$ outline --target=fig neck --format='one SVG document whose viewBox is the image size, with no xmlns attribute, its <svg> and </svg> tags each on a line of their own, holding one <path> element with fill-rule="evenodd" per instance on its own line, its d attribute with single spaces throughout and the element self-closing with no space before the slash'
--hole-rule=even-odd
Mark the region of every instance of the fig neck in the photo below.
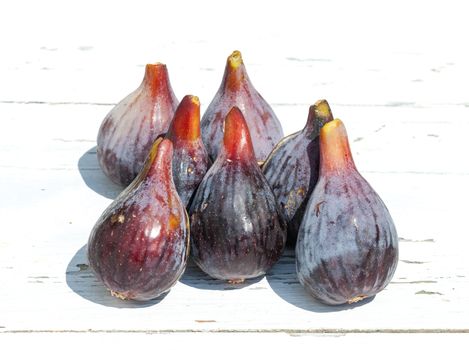
<svg viewBox="0 0 469 350">
<path fill-rule="evenodd" d="M 161 63 L 157 63 L 153 64 L 148 64 L 146 65 L 144 78 L 142 82 L 141 87 L 149 91 L 152 96 L 169 96 L 172 98 L 174 95 L 172 88 L 170 84 L 168 71 L 166 65 Z"/>
<path fill-rule="evenodd" d="M 240 51 L 234 51 L 227 59 L 227 61 L 224 74 L 220 88 L 221 92 L 235 92 L 240 90 L 243 86 L 248 87 L 250 86 L 250 82 L 247 73 Z"/>
<path fill-rule="evenodd" d="M 225 119 L 223 143 L 223 152 L 228 161 L 232 160 L 255 161 L 254 151 L 251 138 L 247 124 L 242 113 L 238 107 L 233 107 L 227 115 Z"/>
<path fill-rule="evenodd" d="M 346 130 L 344 125 L 341 120 L 336 119 L 327 123 L 321 128 L 320 135 L 320 171 L 321 175 L 326 174 L 340 174 L 346 171 L 356 170 L 356 168 L 352 156 Z"/>
<path fill-rule="evenodd" d="M 177 108 L 174 117 L 171 122 L 166 138 L 170 139 L 173 143 L 184 142 L 194 142 L 200 139 L 201 130 L 200 129 L 200 102 L 197 96 L 187 95 L 183 99 Z"/>
</svg>

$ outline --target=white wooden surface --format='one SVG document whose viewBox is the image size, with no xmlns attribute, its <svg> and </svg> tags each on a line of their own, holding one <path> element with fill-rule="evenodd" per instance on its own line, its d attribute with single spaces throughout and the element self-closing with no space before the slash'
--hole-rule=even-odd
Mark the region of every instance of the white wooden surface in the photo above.
<svg viewBox="0 0 469 350">
<path fill-rule="evenodd" d="M 131 344 L 159 342 L 171 349 L 176 340 L 197 345 L 202 338 L 230 346 L 241 340 L 302 347 L 308 344 L 403 344 L 424 342 L 431 346 L 467 343 L 469 328 L 469 282 L 467 206 L 469 195 L 469 138 L 469 72 L 466 36 L 469 31 L 463 2 L 352 2 L 272 1 L 268 3 L 239 0 L 235 2 L 182 1 L 161 3 L 137 1 L 108 2 L 76 1 L 21 1 L 0 5 L 2 48 L 0 58 L 0 267 L 0 344 L 32 344 L 48 339 L 52 347 L 76 347 L 113 342 L 121 348 Z M 385 201 L 394 218 L 400 238 L 400 262 L 392 283 L 372 301 L 355 307 L 327 307 L 317 303 L 305 293 L 296 280 L 293 251 L 288 251 L 266 277 L 236 288 L 209 278 L 191 264 L 181 280 L 165 298 L 149 303 L 140 304 L 113 299 L 87 269 L 85 247 L 92 225 L 120 189 L 107 181 L 97 164 L 94 148 L 98 126 L 110 108 L 140 83 L 145 63 L 159 61 L 167 63 L 174 90 L 180 99 L 187 93 L 200 96 L 203 112 L 219 85 L 227 56 L 236 48 L 242 51 L 252 82 L 275 109 L 287 134 L 301 128 L 306 119 L 308 106 L 320 98 L 328 98 L 335 116 L 345 121 L 357 166 Z"/>
</svg>

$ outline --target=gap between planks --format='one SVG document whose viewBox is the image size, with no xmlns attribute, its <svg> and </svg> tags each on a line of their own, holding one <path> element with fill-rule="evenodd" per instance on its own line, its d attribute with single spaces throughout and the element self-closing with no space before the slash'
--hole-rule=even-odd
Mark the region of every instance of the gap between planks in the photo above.
<svg viewBox="0 0 469 350">
<path fill-rule="evenodd" d="M 87 333 L 110 334 L 130 333 L 133 334 L 150 334 L 207 333 L 276 333 L 299 334 L 456 334 L 460 333 L 469 334 L 469 328 L 451 329 L 436 328 L 420 329 L 346 329 L 340 328 L 336 329 L 332 328 L 320 329 L 284 329 L 280 328 L 278 329 L 177 329 L 179 330 L 167 329 L 156 330 L 148 329 L 124 330 L 101 330 L 97 329 L 77 330 L 72 329 L 68 330 L 6 330 L 0 331 L 0 334 L 37 333 Z"/>
</svg>

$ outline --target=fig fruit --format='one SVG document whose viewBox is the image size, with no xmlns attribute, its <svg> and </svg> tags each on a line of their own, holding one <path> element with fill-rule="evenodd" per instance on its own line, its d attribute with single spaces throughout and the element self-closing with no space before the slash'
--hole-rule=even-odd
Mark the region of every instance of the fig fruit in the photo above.
<svg viewBox="0 0 469 350">
<path fill-rule="evenodd" d="M 198 97 L 190 95 L 186 95 L 183 99 L 176 110 L 175 114 L 165 137 L 172 141 L 174 147 L 172 167 L 173 165 L 173 178 L 176 189 L 183 203 L 187 207 L 194 193 L 211 164 L 210 159 L 201 138 L 200 125 L 200 103 Z"/>
<path fill-rule="evenodd" d="M 144 162 L 153 143 L 159 135 L 166 132 L 178 104 L 170 83 L 167 68 L 163 63 L 146 64 L 145 75 L 140 86 L 116 105 L 107 115 L 100 126 L 97 139 L 97 155 L 99 163 L 106 176 L 116 183 L 126 186 L 135 178 L 142 168 Z"/>
<path fill-rule="evenodd" d="M 283 136 L 283 132 L 281 124 L 270 106 L 253 86 L 249 78 L 240 52 L 235 50 L 227 59 L 224 75 L 220 87 L 203 116 L 201 122 L 202 138 L 213 161 L 216 158 L 221 146 L 223 135 L 223 126 L 225 115 L 236 105 L 242 112 L 248 125 L 257 161 L 263 162 L 273 148 Z"/>
<path fill-rule="evenodd" d="M 318 179 L 319 171 L 319 132 L 322 126 L 333 119 L 330 108 L 326 100 L 320 100 L 310 107 L 307 122 L 303 129 L 282 139 L 273 150 L 263 165 L 262 169 L 274 193 L 287 221 L 287 245 L 295 245 L 299 228 L 309 199 Z"/>
<path fill-rule="evenodd" d="M 233 107 L 226 116 L 222 146 L 216 160 L 205 176 L 197 190 L 190 208 L 191 226 L 191 251 L 195 262 L 203 271 L 214 278 L 236 283 L 265 274 L 281 256 L 286 242 L 286 224 L 267 181 L 256 161 L 248 127 L 240 109 Z"/>
<path fill-rule="evenodd" d="M 306 210 L 299 232 L 296 248 L 296 264 L 299 281 L 315 298 L 324 303 L 333 305 L 351 303 L 373 296 L 386 287 L 392 277 L 398 263 L 398 238 L 393 221 L 385 205 L 378 195 L 356 169 L 351 153 L 345 128 L 340 120 L 336 119 L 324 125 L 320 132 L 320 167 L 319 180 L 307 205 Z"/>
<path fill-rule="evenodd" d="M 103 213 L 92 230 L 88 244 L 88 255 L 89 263 L 96 275 L 113 294 L 122 299 L 149 300 L 157 297 L 171 288 L 184 272 L 189 252 L 189 230 L 187 213 L 176 191 L 172 178 L 172 157 L 173 147 L 171 141 L 158 138 L 151 149 L 143 170 L 133 182 L 127 187 Z"/>
</svg>

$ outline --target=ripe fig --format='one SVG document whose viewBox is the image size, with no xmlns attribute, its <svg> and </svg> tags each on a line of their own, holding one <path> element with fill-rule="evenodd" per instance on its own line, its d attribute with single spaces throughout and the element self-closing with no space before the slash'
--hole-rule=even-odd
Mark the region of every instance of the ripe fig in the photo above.
<svg viewBox="0 0 469 350">
<path fill-rule="evenodd" d="M 306 211 L 300 228 L 296 248 L 296 264 L 299 281 L 315 298 L 324 303 L 333 305 L 355 302 L 374 295 L 386 287 L 390 281 L 397 266 L 398 258 L 398 238 L 393 221 L 385 205 L 378 195 L 356 169 L 351 153 L 345 128 L 340 120 L 336 119 L 324 125 L 320 132 L 320 169 L 319 180 L 307 205 Z"/>
<path fill-rule="evenodd" d="M 326 100 L 320 100 L 310 107 L 307 121 L 305 126 L 302 130 L 283 138 L 273 150 L 262 167 L 264 173 L 274 193 L 286 219 L 288 235 L 287 240 L 287 245 L 295 245 L 299 228 L 309 199 L 318 179 L 319 171 L 319 132 L 322 126 L 333 119 L 330 108 Z"/>
<path fill-rule="evenodd" d="M 197 190 L 190 208 L 191 220 L 191 249 L 194 260 L 201 269 L 212 277 L 234 283 L 240 283 L 247 279 L 263 275 L 280 257 L 284 249 L 286 238 L 286 224 L 267 181 L 261 171 L 254 157 L 254 152 L 247 124 L 241 112 L 237 107 L 233 107 L 226 117 L 222 147 L 216 160 L 205 176 Z"/>
<path fill-rule="evenodd" d="M 248 125 L 257 161 L 263 162 L 273 148 L 283 136 L 282 126 L 270 106 L 253 86 L 249 78 L 240 52 L 235 50 L 227 59 L 224 75 L 220 87 L 203 116 L 201 121 L 202 137 L 211 158 L 214 161 L 221 147 L 223 135 L 223 126 L 225 115 L 236 105 L 242 112 Z"/>
<path fill-rule="evenodd" d="M 139 87 L 116 105 L 107 115 L 100 126 L 97 139 L 97 155 L 99 163 L 104 173 L 113 181 L 121 185 L 126 186 L 135 178 L 140 171 L 151 147 L 156 138 L 161 134 L 166 132 L 176 109 L 178 102 L 171 87 L 166 66 L 160 63 L 147 64 L 143 81 Z"/>
<path fill-rule="evenodd" d="M 172 178 L 172 157 L 173 147 L 171 141 L 158 138 L 151 149 L 143 170 L 138 176 L 116 199 L 103 213 L 92 230 L 88 244 L 88 257 L 90 265 L 97 276 L 111 292 L 115 296 L 122 299 L 149 300 L 157 297 L 171 288 L 184 272 L 189 252 L 189 230 L 187 213 L 176 191 Z"/>
<path fill-rule="evenodd" d="M 198 97 L 188 95 L 183 98 L 176 111 L 168 131 L 165 137 L 171 140 L 174 146 L 173 159 L 173 179 L 178 193 L 183 203 L 187 207 L 194 193 L 211 164 L 211 162 L 200 135 L 200 103 Z"/>
</svg>

